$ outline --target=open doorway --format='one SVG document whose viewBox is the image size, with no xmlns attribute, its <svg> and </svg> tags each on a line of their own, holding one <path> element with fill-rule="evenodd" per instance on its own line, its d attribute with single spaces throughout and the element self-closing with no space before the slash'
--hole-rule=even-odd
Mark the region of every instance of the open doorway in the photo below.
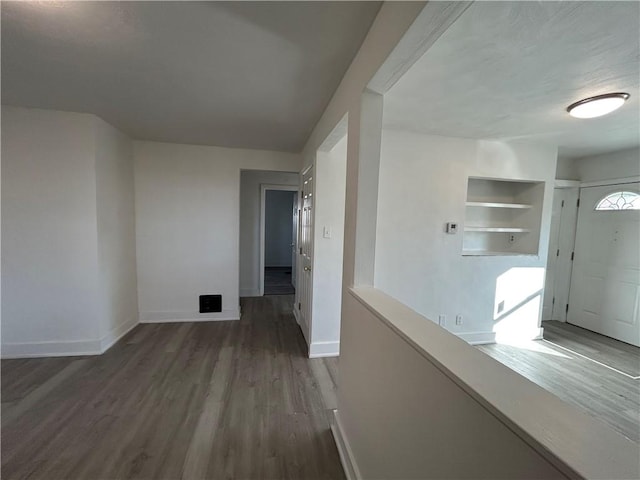
<svg viewBox="0 0 640 480">
<path fill-rule="evenodd" d="M 240 256 L 239 260 L 240 266 L 239 291 L 241 297 L 255 297 L 264 295 L 264 245 L 265 241 L 263 223 L 265 211 L 263 193 L 263 186 L 270 186 L 271 190 L 279 190 L 296 197 L 300 177 L 298 172 L 287 172 L 256 170 L 242 170 L 240 176 L 240 227 L 239 236 Z M 288 238 L 286 245 L 291 258 L 293 252 L 292 239 Z M 296 269 L 291 267 L 291 280 L 295 286 Z M 284 267 L 296 265 L 292 261 L 289 265 L 286 263 L 279 265 Z M 291 210 L 289 214 L 289 221 L 293 222 Z"/>
<path fill-rule="evenodd" d="M 280 185 L 262 185 L 261 190 L 262 207 L 261 220 L 261 291 L 263 295 L 293 295 L 295 291 L 295 275 L 296 257 L 295 253 L 297 229 L 297 214 L 298 202 L 297 187 Z"/>
</svg>

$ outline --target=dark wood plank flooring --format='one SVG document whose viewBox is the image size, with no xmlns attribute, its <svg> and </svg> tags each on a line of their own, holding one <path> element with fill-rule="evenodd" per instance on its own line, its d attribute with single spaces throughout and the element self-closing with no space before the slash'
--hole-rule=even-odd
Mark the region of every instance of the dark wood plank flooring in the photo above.
<svg viewBox="0 0 640 480">
<path fill-rule="evenodd" d="M 292 283 L 292 267 L 265 267 L 264 278 L 264 295 L 291 295 L 295 293 L 295 289 Z"/>
<path fill-rule="evenodd" d="M 478 346 L 478 348 L 507 366 L 566 401 L 579 407 L 608 424 L 631 440 L 640 444 L 640 380 L 624 375 L 569 351 L 572 350 L 614 367 L 621 367 L 622 371 L 629 369 L 631 374 L 640 358 L 640 349 L 571 325 L 560 322 L 544 322 L 544 338 L 549 340 L 534 341 L 516 345 L 495 344 Z"/>
<path fill-rule="evenodd" d="M 337 359 L 307 359 L 304 339 L 292 315 L 292 296 L 243 298 L 241 321 L 140 325 L 102 356 L 14 360 L 2 360 L 2 479 L 188 479 L 313 478 L 340 479 L 345 478 L 329 427 L 330 412 L 335 406 Z"/>
</svg>

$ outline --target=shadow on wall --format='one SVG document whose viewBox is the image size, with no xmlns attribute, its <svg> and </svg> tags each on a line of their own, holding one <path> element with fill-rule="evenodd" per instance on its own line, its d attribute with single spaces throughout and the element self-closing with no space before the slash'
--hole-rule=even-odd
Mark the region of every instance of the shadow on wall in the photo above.
<svg viewBox="0 0 640 480">
<path fill-rule="evenodd" d="M 496 334 L 496 343 L 515 343 L 536 338 L 539 334 L 539 322 L 542 304 L 542 297 L 544 290 L 544 279 L 545 271 L 544 267 L 514 267 L 499 276 L 496 281 L 496 291 L 494 305 L 494 325 L 493 330 Z"/>
</svg>

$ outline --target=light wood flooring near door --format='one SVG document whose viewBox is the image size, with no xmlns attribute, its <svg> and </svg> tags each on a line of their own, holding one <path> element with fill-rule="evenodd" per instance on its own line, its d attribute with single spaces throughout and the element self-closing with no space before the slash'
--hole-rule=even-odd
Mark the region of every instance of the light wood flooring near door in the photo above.
<svg viewBox="0 0 640 480">
<path fill-rule="evenodd" d="M 498 344 L 482 345 L 478 348 L 507 366 L 566 401 L 581 408 L 640 445 L 640 348 L 635 347 L 566 323 L 554 321 L 543 322 L 544 339 L 515 345 Z"/>
<path fill-rule="evenodd" d="M 330 409 L 335 408 L 336 359 L 306 359 L 306 345 L 292 315 L 292 296 L 243 299 L 241 321 L 140 325 L 102 356 L 88 357 L 11 360 L 2 361 L 2 479 L 193 479 L 308 478 L 343 479 L 344 475 L 329 427 Z"/>
</svg>

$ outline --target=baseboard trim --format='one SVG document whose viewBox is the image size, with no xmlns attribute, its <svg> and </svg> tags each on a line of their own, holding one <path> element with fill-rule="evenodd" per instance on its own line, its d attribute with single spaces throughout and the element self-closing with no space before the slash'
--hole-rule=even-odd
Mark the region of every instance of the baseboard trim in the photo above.
<svg viewBox="0 0 640 480">
<path fill-rule="evenodd" d="M 0 358 L 5 359 L 35 358 L 46 357 L 80 356 L 99 355 L 102 353 L 101 348 L 101 342 L 98 340 L 80 340 L 78 341 L 54 341 L 38 342 L 8 343 L 2 344 Z"/>
<path fill-rule="evenodd" d="M 339 356 L 340 342 L 339 341 L 335 342 L 314 342 L 310 344 L 309 349 L 309 358 L 334 357 Z"/>
<path fill-rule="evenodd" d="M 106 352 L 109 349 L 123 337 L 139 324 L 136 318 L 122 324 L 115 329 L 105 335 L 100 341 L 100 346 L 101 354 Z"/>
<path fill-rule="evenodd" d="M 201 313 L 192 311 L 186 312 L 140 312 L 140 323 L 165 323 L 188 322 L 226 321 L 231 320 L 240 320 L 240 308 L 225 310 L 221 312 L 211 313 Z"/>
<path fill-rule="evenodd" d="M 477 332 L 461 333 L 457 334 L 457 336 L 472 345 L 491 344 L 496 343 L 496 332 Z"/>
<path fill-rule="evenodd" d="M 256 297 L 261 296 L 260 294 L 260 290 L 258 289 L 240 289 L 239 294 L 240 297 Z"/>
<path fill-rule="evenodd" d="M 338 410 L 333 409 L 333 420 L 331 423 L 331 429 L 345 474 L 347 480 L 360 480 L 362 477 L 356 463 L 351 449 L 346 437 L 339 417 Z"/>
</svg>

